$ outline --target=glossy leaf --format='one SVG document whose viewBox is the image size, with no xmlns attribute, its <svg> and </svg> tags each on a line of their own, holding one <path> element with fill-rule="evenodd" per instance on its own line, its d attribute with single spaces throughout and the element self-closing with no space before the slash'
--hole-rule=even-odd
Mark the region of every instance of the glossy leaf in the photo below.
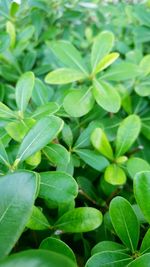
<svg viewBox="0 0 150 267">
<path fill-rule="evenodd" d="M 140 251 L 142 254 L 149 253 L 150 251 L 150 229 L 148 229 L 142 241 L 141 248 L 140 246 Z"/>
<path fill-rule="evenodd" d="M 76 263 L 75 255 L 74 254 L 70 247 L 65 243 L 63 241 L 56 238 L 49 237 L 45 239 L 44 239 L 40 245 L 40 248 L 43 249 L 44 249 L 58 253 L 65 256 L 69 258 Z"/>
<path fill-rule="evenodd" d="M 94 80 L 93 87 L 93 89 L 92 89 L 94 97 L 98 105 L 99 105 L 105 110 L 109 112 L 115 113 L 119 111 L 121 104 L 121 100 L 119 95 L 115 88 L 114 88 L 109 84 L 103 81 Z"/>
<path fill-rule="evenodd" d="M 116 143 L 116 157 L 118 157 L 124 154 L 128 151 L 132 144 L 134 143 L 138 136 L 141 128 L 141 123 L 140 118 L 136 115 L 133 114 L 125 118 L 121 123 L 119 127 L 117 132 Z"/>
<path fill-rule="evenodd" d="M 108 253 L 108 251 L 112 252 L 110 251 L 121 252 L 125 253 L 127 252 L 127 248 L 122 245 L 122 244 L 111 241 L 102 241 L 100 242 L 93 247 L 91 253 L 93 255 L 97 253 L 103 252 L 107 251 Z"/>
<path fill-rule="evenodd" d="M 112 223 L 115 230 L 117 234 L 124 244 L 126 246 L 133 252 L 136 250 L 139 239 L 139 223 L 132 207 L 129 202 L 125 199 L 119 196 L 113 199 L 110 204 L 110 208 L 109 211 Z"/>
<path fill-rule="evenodd" d="M 133 261 L 127 266 L 130 267 L 139 267 L 143 266 L 144 267 L 148 267 L 150 262 L 150 253 L 146 253 L 146 254 L 139 257 Z"/>
<path fill-rule="evenodd" d="M 135 175 L 139 172 L 144 171 L 150 171 L 150 167 L 149 163 L 141 158 L 132 157 L 134 158 L 130 158 L 127 162 L 127 169 L 129 173 L 132 178 L 133 179 Z"/>
<path fill-rule="evenodd" d="M 16 86 L 16 102 L 18 107 L 21 112 L 23 112 L 25 111 L 32 94 L 32 91 L 34 87 L 34 76 L 33 72 L 27 72 L 23 74 L 19 79 Z"/>
<path fill-rule="evenodd" d="M 36 230 L 43 230 L 50 229 L 50 225 L 47 219 L 39 208 L 35 206 L 33 206 L 32 210 L 32 214 L 27 224 L 26 225 L 29 229 Z"/>
<path fill-rule="evenodd" d="M 105 181 L 113 185 L 121 185 L 125 183 L 126 181 L 126 175 L 122 168 L 121 168 L 116 164 L 110 164 L 106 169 L 104 175 L 104 177 Z"/>
<path fill-rule="evenodd" d="M 49 201 L 53 202 L 58 205 L 62 203 L 67 203 L 65 202 L 71 201 L 77 196 L 78 192 L 78 187 L 76 182 L 72 176 L 64 172 L 54 171 L 50 171 L 52 172 L 46 172 L 40 173 L 41 179 L 39 195 L 39 197 Z"/>
<path fill-rule="evenodd" d="M 111 50 L 113 46 L 114 42 L 114 36 L 112 32 L 107 31 L 103 31 L 96 37 L 94 43 L 92 47 L 91 58 L 91 64 L 93 72 L 95 72 L 96 69 L 101 61 Z"/>
<path fill-rule="evenodd" d="M 55 229 L 56 228 L 63 231 L 64 232 L 71 232 L 76 233 L 92 231 L 93 230 L 100 226 L 102 222 L 102 216 L 101 212 L 94 208 L 86 207 L 77 208 L 67 212 L 63 216 L 59 218 L 55 225 Z"/>
<path fill-rule="evenodd" d="M 50 103 L 47 103 L 38 107 L 33 113 L 32 118 L 36 119 L 37 120 L 38 120 L 44 117 L 45 116 L 49 116 L 55 113 L 59 110 L 59 105 L 57 103 L 53 102 L 48 102 Z"/>
<path fill-rule="evenodd" d="M 141 172 L 136 174 L 135 178 L 134 179 L 134 192 L 136 200 L 146 219 L 150 224 L 150 212 L 149 214 L 150 199 L 149 194 L 150 196 L 150 171 L 143 171 Z"/>
<path fill-rule="evenodd" d="M 74 69 L 64 68 L 60 68 L 58 69 L 57 69 L 47 74 L 45 78 L 45 82 L 51 84 L 65 84 L 80 80 L 84 79 L 86 76 L 81 72 Z"/>
<path fill-rule="evenodd" d="M 51 162 L 56 166 L 60 166 L 66 164 L 68 164 L 70 159 L 70 155 L 68 151 L 63 146 L 59 144 L 51 144 L 47 146 L 43 149 L 43 151 L 45 155 L 48 159 Z"/>
<path fill-rule="evenodd" d="M 16 118 L 16 114 L 9 108 L 4 104 L 1 102 L 0 103 L 0 118 L 7 118 L 5 119 L 9 118 L 8 119 L 12 118 Z"/>
<path fill-rule="evenodd" d="M 0 162 L 8 167 L 10 167 L 9 159 L 4 146 L 2 142 L 0 140 Z"/>
<path fill-rule="evenodd" d="M 94 103 L 94 99 L 92 95 L 91 90 L 86 88 L 82 88 L 84 89 L 77 90 L 73 90 L 68 93 L 64 100 L 63 105 L 63 106 L 65 110 L 70 116 L 75 117 L 80 117 L 88 113 L 93 107 Z"/>
<path fill-rule="evenodd" d="M 22 233 L 24 229 L 26 224 L 30 217 L 32 212 L 32 208 L 35 200 L 35 196 L 37 188 L 36 174 L 31 172 L 25 171 L 16 172 L 9 174 L 0 178 L 0 204 L 1 202 L 0 209 L 0 258 L 2 258 L 8 254 L 14 246 L 17 241 Z"/>
<path fill-rule="evenodd" d="M 112 53 L 111 53 L 105 56 L 99 63 L 96 68 L 95 72 L 96 74 L 101 71 L 105 69 L 115 61 L 116 61 L 119 56 L 119 53 L 114 52 Z"/>
<path fill-rule="evenodd" d="M 39 150 L 43 148 L 45 146 L 56 137 L 61 130 L 63 126 L 63 122 L 60 118 L 53 116 L 49 116 L 51 117 L 47 117 L 43 118 L 36 123 L 30 130 L 23 140 L 21 144 L 18 152 L 17 159 L 19 162 L 24 160 L 35 153 Z"/>
<path fill-rule="evenodd" d="M 106 157 L 111 160 L 113 159 L 113 152 L 110 144 L 107 138 L 107 137 L 101 128 L 96 128 L 92 133 L 91 138 L 92 146 L 93 144 L 94 148 Z"/>
</svg>

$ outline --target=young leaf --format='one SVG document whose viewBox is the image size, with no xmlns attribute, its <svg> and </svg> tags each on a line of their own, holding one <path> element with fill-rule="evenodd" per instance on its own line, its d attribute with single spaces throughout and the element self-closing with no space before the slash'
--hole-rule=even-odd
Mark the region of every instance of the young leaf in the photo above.
<svg viewBox="0 0 150 267">
<path fill-rule="evenodd" d="M 37 249 L 39 250 L 28 250 L 14 254 L 9 257 L 7 257 L 2 261 L 0 262 L 0 266 L 3 267 L 13 267 L 11 266 L 20 267 L 35 267 L 39 266 L 50 267 L 62 266 L 69 267 L 77 267 L 77 264 L 64 255 L 60 254 L 50 251 L 42 249 Z"/>
<path fill-rule="evenodd" d="M 137 115 L 133 114 L 125 118 L 121 123 L 119 127 L 117 132 L 116 143 L 116 158 L 126 153 L 133 143 L 134 143 L 138 136 L 141 128 L 141 123 L 140 119 Z"/>
<path fill-rule="evenodd" d="M 4 118 L 8 119 L 15 118 L 17 117 L 15 113 L 4 104 L 1 102 L 0 103 L 0 118 Z"/>
<path fill-rule="evenodd" d="M 87 77 L 83 73 L 75 69 L 65 68 L 61 68 L 57 69 L 53 71 L 48 73 L 45 78 L 45 82 L 49 84 L 65 84 L 80 80 L 84 79 Z"/>
<path fill-rule="evenodd" d="M 121 252 L 111 251 L 104 251 L 106 252 L 102 252 L 94 254 L 87 262 L 85 266 L 86 267 L 107 267 L 105 266 L 114 267 L 123 267 L 127 266 L 128 263 L 132 260 L 130 256 L 126 254 Z"/>
<path fill-rule="evenodd" d="M 93 145 L 95 149 L 105 156 L 109 159 L 112 160 L 113 158 L 113 152 L 110 144 L 107 138 L 107 137 L 101 128 L 97 128 L 92 132 L 91 139 L 92 145 Z"/>
<path fill-rule="evenodd" d="M 105 171 L 104 175 L 105 181 L 113 185 L 121 185 L 125 183 L 126 181 L 126 175 L 124 171 L 116 164 L 112 164 L 108 166 Z"/>
<path fill-rule="evenodd" d="M 112 53 L 111 53 L 105 56 L 99 63 L 96 68 L 94 73 L 96 74 L 101 71 L 105 69 L 110 65 L 119 57 L 119 53 L 114 52 Z"/>
<path fill-rule="evenodd" d="M 136 85 L 135 88 L 135 92 L 140 96 L 145 97 L 150 95 L 150 80 L 146 80 L 142 82 L 139 83 L 141 84 Z"/>
<path fill-rule="evenodd" d="M 113 46 L 114 42 L 114 36 L 112 32 L 107 31 L 103 31 L 96 37 L 94 43 L 92 47 L 91 57 L 91 61 L 92 71 L 95 72 L 95 70 L 99 64 L 102 59 L 110 52 Z"/>
<path fill-rule="evenodd" d="M 53 42 L 50 45 L 50 47 L 53 52 L 67 67 L 72 68 L 79 71 L 83 73 L 87 76 L 88 74 L 88 72 L 83 60 L 79 52 L 72 44 L 67 41 L 65 41 L 61 40 L 63 41 Z"/>
<path fill-rule="evenodd" d="M 28 223 L 27 221 L 26 227 L 30 228 L 28 229 L 37 230 L 43 230 L 50 229 L 50 225 L 47 219 L 39 208 L 35 206 L 33 206 L 32 213 L 31 218 L 30 216 Z"/>
<path fill-rule="evenodd" d="M 150 54 L 147 54 L 149 55 L 144 56 L 141 61 L 139 67 L 140 67 L 142 71 L 144 76 L 148 75 L 150 72 L 150 64 L 149 66 L 150 58 Z"/>
<path fill-rule="evenodd" d="M 127 162 L 127 169 L 129 173 L 132 178 L 133 179 L 135 175 L 139 172 L 144 171 L 150 171 L 150 166 L 148 162 L 140 158 L 132 157 L 134 158 L 130 158 Z"/>
<path fill-rule="evenodd" d="M 23 74 L 19 79 L 16 86 L 16 101 L 18 108 L 21 112 L 23 112 L 25 111 L 29 101 L 32 95 L 32 91 L 34 87 L 34 79 L 35 81 L 34 73 L 32 72 L 27 72 Z"/>
<path fill-rule="evenodd" d="M 58 205 L 62 203 L 67 203 L 65 202 L 71 201 L 77 196 L 78 192 L 78 187 L 76 182 L 72 176 L 64 172 L 52 171 L 50 172 L 46 172 L 40 173 L 41 179 L 39 195 L 39 197 L 52 202 Z"/>
<path fill-rule="evenodd" d="M 93 94 L 93 95 L 98 105 L 99 105 L 105 110 L 109 112 L 115 113 L 119 111 L 121 104 L 121 100 L 119 95 L 117 91 L 109 84 L 103 81 L 99 81 L 95 79 L 93 85 L 93 90 L 92 88 Z"/>
<path fill-rule="evenodd" d="M 70 247 L 65 243 L 63 241 L 56 238 L 49 237 L 45 239 L 44 239 L 40 245 L 40 249 L 43 249 L 55 252 L 63 255 L 69 258 L 76 263 L 76 259 L 74 254 Z"/>
<path fill-rule="evenodd" d="M 150 253 L 146 253 L 146 254 L 139 257 L 133 261 L 127 266 L 129 267 L 148 267 L 150 262 Z"/>
<path fill-rule="evenodd" d="M 37 187 L 36 174 L 31 172 L 25 171 L 16 172 L 9 174 L 0 178 L 0 204 L 1 202 L 0 209 L 0 258 L 2 258 L 8 254 L 11 250 L 19 238 L 24 229 L 26 224 L 30 217 L 32 212 L 32 207 L 34 203 Z"/>
<path fill-rule="evenodd" d="M 68 151 L 67 152 L 66 148 L 59 144 L 51 144 L 47 146 L 43 149 L 43 151 L 45 155 L 49 160 L 51 162 L 56 166 L 65 165 L 63 164 L 68 164 L 70 160 L 70 155 Z"/>
<path fill-rule="evenodd" d="M 150 171 L 143 171 L 141 172 L 136 174 L 135 178 L 134 179 L 134 192 L 136 200 L 146 219 L 150 224 L 150 214 L 149 210 L 150 204 Z"/>
<path fill-rule="evenodd" d="M 76 233 L 92 231 L 93 230 L 100 226 L 102 222 L 102 216 L 101 212 L 94 208 L 86 207 L 80 207 L 82 208 L 77 208 L 67 212 L 63 216 L 59 218 L 54 227 L 65 232 L 69 232 Z"/>
<path fill-rule="evenodd" d="M 139 75 L 140 73 L 139 67 L 136 65 L 131 63 L 125 62 L 120 62 L 122 63 L 115 64 L 110 67 L 109 70 L 108 70 L 103 74 L 101 78 L 112 81 L 124 81 L 129 79 L 133 79 Z"/>
<path fill-rule="evenodd" d="M 121 252 L 125 253 L 127 252 L 127 248 L 121 244 L 111 241 L 102 241 L 100 242 L 93 247 L 91 253 L 93 255 L 97 253 L 109 251 Z"/>
<path fill-rule="evenodd" d="M 65 110 L 70 116 L 75 117 L 80 117 L 88 113 L 93 107 L 94 103 L 94 99 L 92 95 L 90 87 L 89 89 L 85 88 L 83 88 L 79 90 L 73 90 L 70 92 L 68 94 L 65 98 L 63 104 L 63 106 Z"/>
<path fill-rule="evenodd" d="M 26 163 L 34 167 L 38 166 L 40 164 L 41 160 L 41 151 L 37 151 L 36 153 L 26 159 Z"/>
<path fill-rule="evenodd" d="M 150 228 L 149 228 L 146 233 L 142 241 L 142 243 L 140 249 L 140 253 L 142 254 L 149 253 L 150 251 Z"/>
<path fill-rule="evenodd" d="M 110 204 L 110 208 L 109 211 L 112 223 L 115 230 L 117 234 L 124 244 L 126 246 L 133 252 L 136 250 L 139 239 L 139 223 L 135 213 L 132 207 L 128 201 L 122 197 L 118 196 L 113 199 Z"/>
<path fill-rule="evenodd" d="M 19 162 L 24 160 L 32 155 L 44 147 L 51 141 L 56 137 L 61 130 L 63 126 L 63 122 L 60 118 L 53 116 L 49 116 L 51 117 L 46 117 L 39 120 L 29 131 L 23 140 L 20 146 L 17 157 L 17 161 Z"/>
<path fill-rule="evenodd" d="M 87 149 L 76 149 L 78 150 L 74 150 L 77 155 L 86 163 L 93 168 L 99 171 L 101 171 L 107 167 L 109 163 L 107 159 L 104 157 L 100 155 L 99 154 L 98 152 Z"/>
</svg>

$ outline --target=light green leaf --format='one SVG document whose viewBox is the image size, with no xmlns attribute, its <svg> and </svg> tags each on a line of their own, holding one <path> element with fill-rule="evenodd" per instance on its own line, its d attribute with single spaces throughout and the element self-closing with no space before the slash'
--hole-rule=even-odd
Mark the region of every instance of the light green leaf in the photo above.
<svg viewBox="0 0 150 267">
<path fill-rule="evenodd" d="M 118 93 L 115 88 L 114 88 L 109 84 L 103 81 L 99 81 L 95 79 L 93 85 L 93 89 L 92 89 L 94 97 L 98 105 L 99 105 L 105 110 L 109 112 L 115 113 L 119 111 L 121 104 L 121 99 Z"/>
<path fill-rule="evenodd" d="M 27 72 L 23 74 L 22 75 L 19 79 L 16 86 L 16 102 L 18 107 L 21 112 L 23 112 L 25 111 L 29 101 L 32 95 L 32 91 L 34 87 L 34 79 L 35 81 L 34 73 L 32 72 Z"/>
<path fill-rule="evenodd" d="M 0 204 L 1 202 L 0 209 L 0 258 L 2 258 L 8 254 L 11 250 L 19 238 L 22 233 L 24 229 L 26 224 L 30 217 L 32 212 L 32 207 L 34 203 L 37 187 L 36 174 L 31 172 L 25 171 L 16 172 L 9 174 L 0 178 Z"/>
<path fill-rule="evenodd" d="M 2 142 L 0 140 L 0 162 L 5 165 L 6 165 L 9 169 L 10 165 L 9 159 L 4 146 Z"/>
<path fill-rule="evenodd" d="M 32 155 L 44 147 L 56 137 L 61 130 L 63 126 L 63 122 L 60 118 L 53 116 L 49 116 L 51 117 L 46 117 L 41 119 L 30 129 L 28 133 L 23 140 L 20 146 L 18 153 L 16 163 L 17 161 L 19 162 L 24 160 Z"/>
<path fill-rule="evenodd" d="M 129 173 L 132 178 L 133 179 L 135 175 L 139 172 L 144 171 L 150 171 L 150 166 L 148 162 L 141 158 L 132 157 L 134 158 L 130 158 L 127 162 L 127 169 Z"/>
<path fill-rule="evenodd" d="M 139 66 L 140 67 L 142 71 L 144 76 L 148 75 L 150 72 L 150 54 L 146 55 L 142 58 L 142 59 Z"/>
<path fill-rule="evenodd" d="M 116 64 L 110 67 L 109 70 L 104 73 L 102 77 L 104 79 L 114 81 L 122 81 L 130 79 L 133 79 L 141 74 L 141 71 L 140 71 L 138 66 L 134 64 L 126 62 L 122 62 L 117 64 Z"/>
<path fill-rule="evenodd" d="M 16 33 L 14 24 L 10 21 L 7 21 L 6 26 L 6 32 L 9 34 L 10 38 L 10 47 L 13 48 L 15 44 L 16 38 Z"/>
<path fill-rule="evenodd" d="M 63 41 L 54 42 L 50 43 L 50 47 L 53 52 L 67 67 L 72 68 L 79 71 L 83 73 L 87 76 L 88 74 L 88 72 L 85 64 L 79 52 L 72 44 L 67 41 L 65 41 L 61 40 Z"/>
<path fill-rule="evenodd" d="M 150 96 L 150 80 L 146 80 L 142 82 L 141 82 L 135 86 L 135 92 L 139 95 L 143 97 Z"/>
<path fill-rule="evenodd" d="M 130 256 L 126 254 L 121 252 L 109 251 L 104 251 L 106 252 L 102 252 L 94 254 L 87 262 L 85 266 L 86 267 L 107 267 L 105 266 L 114 267 L 123 267 L 127 266 L 128 263 L 132 260 Z"/>
<path fill-rule="evenodd" d="M 46 104 L 49 100 L 49 96 L 48 94 L 49 88 L 47 88 L 47 87 L 40 79 L 36 78 L 35 77 L 35 82 L 34 87 L 32 93 L 32 101 L 38 106 L 40 106 Z"/>
<path fill-rule="evenodd" d="M 74 150 L 77 155 L 86 163 L 93 168 L 99 171 L 101 171 L 107 167 L 109 163 L 107 159 L 99 154 L 98 152 L 87 149 L 77 149 L 75 150 Z"/>
<path fill-rule="evenodd" d="M 149 267 L 150 265 L 149 266 L 150 262 L 150 253 L 146 253 L 146 254 L 139 257 L 133 261 L 128 265 L 126 266 L 129 267 Z"/>
<path fill-rule="evenodd" d="M 57 103 L 53 102 L 48 102 L 50 103 L 45 103 L 45 104 L 40 106 L 34 111 L 32 116 L 31 117 L 37 120 L 38 120 L 44 117 L 45 116 L 49 116 L 55 113 L 59 110 L 59 105 Z"/>
<path fill-rule="evenodd" d="M 37 249 L 39 250 L 28 250 L 14 254 L 9 257 L 5 258 L 4 260 L 0 262 L 0 266 L 3 267 L 13 267 L 11 266 L 20 267 L 36 267 L 40 266 L 49 267 L 63 266 L 68 267 L 77 267 L 76 263 L 75 263 L 67 257 L 65 256 L 54 252 L 41 249 Z"/>
<path fill-rule="evenodd" d="M 59 144 L 51 144 L 47 146 L 43 149 L 43 151 L 45 155 L 49 160 L 51 162 L 56 166 L 67 164 L 69 163 L 70 159 L 70 155 L 68 151 L 67 151 L 65 147 Z"/>
<path fill-rule="evenodd" d="M 126 246 L 133 252 L 137 249 L 137 247 L 139 239 L 139 232 L 140 228 L 138 220 L 134 211 L 132 207 L 128 201 L 122 197 L 118 196 L 113 199 L 110 204 L 110 208 L 109 211 L 112 223 L 115 230 L 117 234 L 124 244 Z"/>
<path fill-rule="evenodd" d="M 65 243 L 61 240 L 55 238 L 49 237 L 45 239 L 44 239 L 40 245 L 40 246 L 41 249 L 45 249 L 51 251 L 61 254 L 69 258 L 76 263 L 76 259 L 74 254 L 70 247 Z"/>
<path fill-rule="evenodd" d="M 16 118 L 16 114 L 4 104 L 1 102 L 0 103 L 0 118 L 7 118 L 5 119 L 9 118 L 8 119 L 12 118 Z"/>
<path fill-rule="evenodd" d="M 97 253 L 109 251 L 112 252 L 110 251 L 121 252 L 125 253 L 127 252 L 127 248 L 124 246 L 122 244 L 111 241 L 102 241 L 100 242 L 93 247 L 91 253 L 93 255 Z"/>
<path fill-rule="evenodd" d="M 85 88 L 83 88 L 79 90 L 73 90 L 70 92 L 68 94 L 65 98 L 63 104 L 65 110 L 70 116 L 75 117 L 80 117 L 88 113 L 93 107 L 94 103 L 94 99 L 92 95 L 90 87 L 89 89 Z"/>
<path fill-rule="evenodd" d="M 92 231 L 93 230 L 100 226 L 102 222 L 102 215 L 100 211 L 94 208 L 88 207 L 82 207 L 80 208 L 76 208 L 66 213 L 61 217 L 58 220 L 55 225 L 55 229 L 56 228 L 65 232 L 71 232 L 76 233 Z"/>
<path fill-rule="evenodd" d="M 50 171 L 52 172 L 46 172 L 40 173 L 41 179 L 40 189 L 39 193 L 39 197 L 52 202 L 58 205 L 62 203 L 67 203 L 65 202 L 71 201 L 77 196 L 78 192 L 78 187 L 76 182 L 74 178 L 70 175 L 64 172 L 54 171 Z"/>
<path fill-rule="evenodd" d="M 146 233 L 142 241 L 142 243 L 140 249 L 140 253 L 142 254 L 149 253 L 150 251 L 150 228 L 149 228 Z"/>
<path fill-rule="evenodd" d="M 105 181 L 113 185 L 123 185 L 126 181 L 126 175 L 122 168 L 121 168 L 116 164 L 112 164 L 108 166 L 105 171 L 104 175 Z"/>
<path fill-rule="evenodd" d="M 101 60 L 100 61 L 96 68 L 94 73 L 96 74 L 101 71 L 105 69 L 109 66 L 115 61 L 116 61 L 119 56 L 119 53 L 114 52 L 112 53 L 111 53 L 107 55 Z"/>
<path fill-rule="evenodd" d="M 114 42 L 114 36 L 112 32 L 107 31 L 103 31 L 96 37 L 92 47 L 91 57 L 91 61 L 92 71 L 95 72 L 95 70 L 97 67 L 99 63 L 111 50 L 113 46 Z"/>
<path fill-rule="evenodd" d="M 137 202 L 145 217 L 148 222 L 150 223 L 150 214 L 149 210 L 150 204 L 150 171 L 142 171 L 144 172 L 137 173 L 134 179 L 134 194 Z"/>
<path fill-rule="evenodd" d="M 113 152 L 110 144 L 107 138 L 107 137 L 101 128 L 96 128 L 92 133 L 91 138 L 92 146 L 93 144 L 94 148 L 106 157 L 111 160 L 113 160 Z"/>
<path fill-rule="evenodd" d="M 84 79 L 86 78 L 85 74 L 75 69 L 65 68 L 61 68 L 57 69 L 53 71 L 48 73 L 45 78 L 45 82 L 49 84 L 65 84 L 80 80 Z"/>
<path fill-rule="evenodd" d="M 117 132 L 116 143 L 116 158 L 124 154 L 128 151 L 132 144 L 134 143 L 138 136 L 141 128 L 141 123 L 140 118 L 136 115 L 133 114 L 125 118 L 121 123 L 119 127 Z"/>
<path fill-rule="evenodd" d="M 41 160 L 41 151 L 37 151 L 36 153 L 26 159 L 26 163 L 34 167 L 38 166 L 40 164 Z"/>
<path fill-rule="evenodd" d="M 50 229 L 50 225 L 47 219 L 39 208 L 35 206 L 33 206 L 32 210 L 32 214 L 29 220 L 26 225 L 29 229 L 36 230 L 43 230 Z"/>
</svg>

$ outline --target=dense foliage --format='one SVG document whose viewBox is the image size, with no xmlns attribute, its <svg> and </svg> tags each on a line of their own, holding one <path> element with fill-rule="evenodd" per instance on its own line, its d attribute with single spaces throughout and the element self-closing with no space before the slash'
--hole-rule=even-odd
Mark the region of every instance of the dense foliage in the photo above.
<svg viewBox="0 0 150 267">
<path fill-rule="evenodd" d="M 150 1 L 141 1 L 135 5 L 130 1 L 120 1 L 116 4 L 98 0 L 89 1 L 81 0 L 24 0 L 20 4 L 6 0 L 0 0 L 0 7 L 0 176 L 0 267 L 57 267 L 61 266 L 72 267 L 82 266 L 91 267 L 112 266 L 146 267 L 150 266 L 150 151 L 149 147 L 150 133 Z"/>
</svg>

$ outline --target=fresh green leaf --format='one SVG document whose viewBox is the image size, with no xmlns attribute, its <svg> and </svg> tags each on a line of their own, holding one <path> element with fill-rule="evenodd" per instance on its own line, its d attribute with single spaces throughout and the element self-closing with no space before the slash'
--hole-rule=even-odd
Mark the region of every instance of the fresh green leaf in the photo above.
<svg viewBox="0 0 150 267">
<path fill-rule="evenodd" d="M 47 219 L 39 208 L 35 206 L 33 206 L 32 213 L 32 214 L 27 224 L 26 225 L 29 229 L 36 230 L 43 230 L 50 229 L 50 225 Z"/>
<path fill-rule="evenodd" d="M 127 266 L 130 267 L 139 267 L 143 266 L 144 267 L 148 267 L 150 262 L 150 253 L 146 253 L 146 254 L 139 257 L 133 261 Z"/>
<path fill-rule="evenodd" d="M 43 151 L 45 155 L 48 159 L 51 162 L 56 166 L 60 166 L 66 164 L 68 164 L 70 159 L 70 155 L 68 151 L 63 146 L 59 144 L 51 144 L 47 146 L 43 149 Z"/>
<path fill-rule="evenodd" d="M 114 52 L 112 53 L 111 53 L 105 56 L 99 63 L 96 68 L 95 72 L 96 74 L 101 71 L 105 69 L 115 61 L 119 57 L 119 53 Z"/>
<path fill-rule="evenodd" d="M 144 171 L 150 171 L 150 166 L 147 161 L 144 160 L 140 158 L 132 157 L 134 158 L 130 158 L 127 162 L 127 169 L 129 173 L 132 178 L 133 179 L 135 175 L 139 172 Z"/>
<path fill-rule="evenodd" d="M 58 69 L 57 69 L 47 74 L 45 78 L 45 82 L 49 84 L 65 84 L 73 82 L 84 79 L 86 78 L 85 74 L 75 69 L 65 68 L 60 68 Z"/>
<path fill-rule="evenodd" d="M 126 175 L 122 168 L 121 168 L 116 164 L 110 164 L 106 169 L 104 175 L 105 181 L 113 185 L 121 185 L 125 183 L 126 181 Z"/>
<path fill-rule="evenodd" d="M 109 251 L 111 252 L 112 251 L 125 253 L 127 252 L 127 248 L 125 247 L 121 244 L 111 241 L 102 241 L 100 242 L 93 247 L 91 253 L 93 255 L 97 253 Z"/>
</svg>

